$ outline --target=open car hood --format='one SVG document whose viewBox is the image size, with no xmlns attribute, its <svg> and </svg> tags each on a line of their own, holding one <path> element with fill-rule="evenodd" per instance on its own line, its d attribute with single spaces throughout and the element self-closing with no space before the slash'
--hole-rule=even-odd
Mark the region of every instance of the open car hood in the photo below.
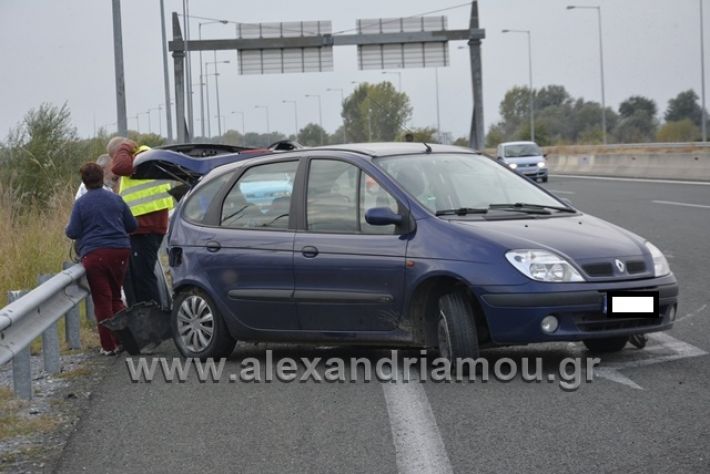
<svg viewBox="0 0 710 474">
<path fill-rule="evenodd" d="M 300 145 L 294 142 L 278 142 L 267 148 L 251 148 L 217 144 L 188 144 L 172 145 L 152 149 L 139 154 L 134 161 L 134 171 L 132 177 L 139 179 L 160 179 L 177 180 L 190 187 L 195 185 L 200 178 L 216 167 L 253 157 L 301 147 Z"/>
</svg>

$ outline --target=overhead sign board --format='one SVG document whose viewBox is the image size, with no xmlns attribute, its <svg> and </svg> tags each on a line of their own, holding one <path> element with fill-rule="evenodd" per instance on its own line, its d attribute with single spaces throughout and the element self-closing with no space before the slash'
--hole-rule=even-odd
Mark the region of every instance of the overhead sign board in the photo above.
<svg viewBox="0 0 710 474">
<path fill-rule="evenodd" d="M 243 75 L 316 72 L 333 71 L 333 57 L 332 46 L 317 46 L 319 47 L 285 48 L 244 49 L 238 51 L 239 72 Z M 315 37 L 332 33 L 331 21 L 303 21 L 297 22 L 247 24 L 240 24 L 237 31 L 239 39 L 271 39 Z"/>
<path fill-rule="evenodd" d="M 449 60 L 448 41 L 429 41 L 425 42 L 415 42 L 368 44 L 358 45 L 358 63 L 359 69 L 389 69 L 431 67 L 441 67 L 448 66 Z M 363 35 L 395 33 L 403 34 L 410 33 L 442 31 L 446 30 L 447 20 L 445 16 L 428 16 L 422 17 L 363 19 L 357 21 L 358 32 Z"/>
</svg>

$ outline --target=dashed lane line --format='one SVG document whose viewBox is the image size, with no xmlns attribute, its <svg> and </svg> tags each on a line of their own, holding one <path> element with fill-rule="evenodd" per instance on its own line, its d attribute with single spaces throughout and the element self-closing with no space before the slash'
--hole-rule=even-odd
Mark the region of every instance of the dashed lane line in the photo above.
<svg viewBox="0 0 710 474">
<path fill-rule="evenodd" d="M 396 454 L 397 469 L 400 474 L 427 473 L 439 473 L 443 474 L 454 473 L 423 385 L 415 381 L 403 382 L 403 376 L 400 370 L 398 381 L 391 383 L 382 383 Z"/>
</svg>

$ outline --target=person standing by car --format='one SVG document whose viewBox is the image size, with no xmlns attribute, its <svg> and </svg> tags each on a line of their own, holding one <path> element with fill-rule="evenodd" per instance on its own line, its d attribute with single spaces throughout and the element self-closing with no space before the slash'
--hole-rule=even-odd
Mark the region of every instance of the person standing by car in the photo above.
<svg viewBox="0 0 710 474">
<path fill-rule="evenodd" d="M 97 163 L 87 163 L 80 168 L 80 173 L 87 192 L 75 202 L 65 233 L 68 237 L 77 241 L 77 248 L 87 276 L 95 309 L 96 318 L 99 323 L 125 308 L 121 298 L 121 286 L 128 264 L 130 249 L 129 233 L 136 229 L 138 224 L 125 203 L 119 196 L 103 188 L 104 182 L 104 174 L 102 169 Z M 120 350 L 120 344 L 117 337 L 108 329 L 99 324 L 98 328 L 103 354 L 112 355 Z"/>
<path fill-rule="evenodd" d="M 114 137 L 108 142 L 107 151 L 112 160 L 111 171 L 119 177 L 118 192 L 129 207 L 132 215 L 137 219 L 138 227 L 130 236 L 131 251 L 129 268 L 124 286 L 129 306 L 139 302 L 161 302 L 157 279 L 154 272 L 160 246 L 168 225 L 168 211 L 174 206 L 173 199 L 168 193 L 172 185 L 165 181 L 136 179 L 131 178 L 135 156 L 147 147 L 138 147 L 135 142 L 125 137 Z"/>
<path fill-rule="evenodd" d="M 114 193 L 115 188 L 118 178 L 110 170 L 111 157 L 107 154 L 102 154 L 97 158 L 96 163 L 102 168 L 104 177 L 103 180 L 103 188 Z M 87 189 L 83 182 L 82 182 L 79 187 L 75 196 L 75 201 L 87 193 Z"/>
</svg>

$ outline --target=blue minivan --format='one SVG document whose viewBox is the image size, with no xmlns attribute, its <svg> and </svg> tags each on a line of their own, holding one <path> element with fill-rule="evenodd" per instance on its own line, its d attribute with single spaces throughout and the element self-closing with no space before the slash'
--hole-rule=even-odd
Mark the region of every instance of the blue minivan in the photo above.
<svg viewBox="0 0 710 474">
<path fill-rule="evenodd" d="M 648 240 L 576 209 L 504 165 L 465 148 L 417 143 L 368 143 L 294 150 L 257 157 L 235 155 L 231 163 L 213 168 L 181 200 L 171 220 L 167 244 L 174 293 L 171 321 L 174 340 L 182 355 L 201 358 L 229 356 L 237 340 L 254 341 L 360 344 L 433 348 L 446 358 L 476 357 L 481 347 L 555 341 L 583 341 L 590 350 L 600 352 L 620 351 L 631 336 L 669 329 L 675 320 L 679 288 L 662 252 Z M 158 153 L 143 159 L 142 176 L 158 177 L 161 170 L 181 171 L 187 177 L 189 165 Z"/>
</svg>

